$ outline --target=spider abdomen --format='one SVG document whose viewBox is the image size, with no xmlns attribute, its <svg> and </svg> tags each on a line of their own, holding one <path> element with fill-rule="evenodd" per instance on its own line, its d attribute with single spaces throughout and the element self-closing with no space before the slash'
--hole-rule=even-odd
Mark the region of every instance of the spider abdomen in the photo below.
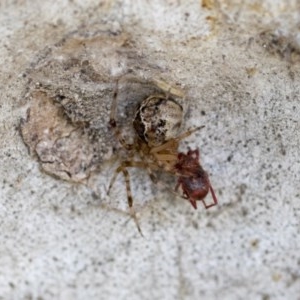
<svg viewBox="0 0 300 300">
<path fill-rule="evenodd" d="M 147 98 L 138 105 L 133 122 L 134 128 L 138 135 L 140 139 L 151 147 L 161 145 L 170 139 L 176 137 L 182 122 L 183 115 L 183 111 L 182 106 L 173 99 L 163 95 L 154 95 Z"/>
</svg>

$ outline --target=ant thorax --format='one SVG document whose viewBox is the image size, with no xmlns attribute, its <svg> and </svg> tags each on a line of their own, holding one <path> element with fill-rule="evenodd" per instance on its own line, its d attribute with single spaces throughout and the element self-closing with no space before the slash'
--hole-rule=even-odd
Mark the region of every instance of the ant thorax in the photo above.
<svg viewBox="0 0 300 300">
<path fill-rule="evenodd" d="M 163 144 L 167 141 L 177 136 L 182 122 L 183 116 L 183 110 L 182 106 L 173 99 L 168 96 L 162 95 L 152 95 L 144 100 L 138 105 L 133 122 L 133 126 L 136 132 L 140 139 L 150 147 L 155 147 Z"/>
</svg>

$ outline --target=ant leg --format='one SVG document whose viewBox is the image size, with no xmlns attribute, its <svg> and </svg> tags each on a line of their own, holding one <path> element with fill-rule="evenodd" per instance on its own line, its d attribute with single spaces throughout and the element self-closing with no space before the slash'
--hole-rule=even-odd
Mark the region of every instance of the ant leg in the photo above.
<svg viewBox="0 0 300 300">
<path fill-rule="evenodd" d="M 185 195 L 182 195 L 178 194 L 178 190 L 181 184 L 181 182 L 177 182 L 177 183 L 174 190 L 169 187 L 169 186 L 164 183 L 160 181 L 159 182 L 157 178 L 151 170 L 151 164 L 149 168 L 147 168 L 148 174 L 152 182 L 161 188 L 165 189 L 175 197 L 179 197 L 186 200 L 189 198 Z"/>
<path fill-rule="evenodd" d="M 152 172 L 151 165 L 149 165 L 149 167 L 147 169 L 148 174 L 152 182 L 162 188 L 166 189 L 173 194 L 176 194 L 174 195 L 178 196 L 176 192 L 169 188 L 169 186 L 168 186 L 162 182 L 158 180 L 154 173 Z"/>
<path fill-rule="evenodd" d="M 209 187 L 213 200 L 213 203 L 209 205 L 206 204 L 204 200 L 203 198 L 203 203 L 206 209 L 207 209 L 214 206 L 218 204 L 218 201 L 214 191 L 211 185 Z"/>
<path fill-rule="evenodd" d="M 178 181 L 175 187 L 174 191 L 177 192 L 181 184 L 182 183 Z"/>
<path fill-rule="evenodd" d="M 110 127 L 113 129 L 114 133 L 114 134 L 120 143 L 125 149 L 130 150 L 134 147 L 133 146 L 132 144 L 127 144 L 123 136 L 122 135 L 120 128 L 117 125 L 116 119 L 117 107 L 118 86 L 119 80 L 117 80 L 115 89 L 114 89 L 112 106 L 111 107 L 109 123 Z"/>
</svg>

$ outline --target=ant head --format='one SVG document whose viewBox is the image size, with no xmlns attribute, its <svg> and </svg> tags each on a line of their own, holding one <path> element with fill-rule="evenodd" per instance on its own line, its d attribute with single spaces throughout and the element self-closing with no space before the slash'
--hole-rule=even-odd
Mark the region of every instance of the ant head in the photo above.
<svg viewBox="0 0 300 300">
<path fill-rule="evenodd" d="M 199 150 L 198 148 L 194 150 L 189 149 L 187 153 L 187 156 L 191 157 L 193 159 L 198 160 L 199 158 Z"/>
<path fill-rule="evenodd" d="M 181 160 L 187 156 L 187 155 L 181 152 L 179 153 L 178 154 L 178 160 Z"/>
</svg>

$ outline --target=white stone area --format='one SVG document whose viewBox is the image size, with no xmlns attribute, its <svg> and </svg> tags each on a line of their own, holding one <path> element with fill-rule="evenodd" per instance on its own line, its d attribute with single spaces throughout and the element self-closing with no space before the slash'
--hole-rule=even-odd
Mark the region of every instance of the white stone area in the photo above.
<svg viewBox="0 0 300 300">
<path fill-rule="evenodd" d="M 63 1 L 26 1 L 17 0 L 0 2 L 0 141 L 0 299 L 112 299 L 202 299 L 228 299 L 295 300 L 300 298 L 300 127 L 299 123 L 300 99 L 300 5 L 298 0 L 205 0 L 199 1 L 185 0 Z M 168 189 L 174 189 L 174 182 L 162 172 L 159 177 L 160 184 L 155 185 L 150 181 L 146 170 L 129 169 L 135 206 L 144 237 L 140 235 L 128 213 L 124 178 L 119 175 L 110 195 L 105 193 L 118 162 L 108 159 L 95 171 L 90 185 L 71 182 L 50 176 L 42 170 L 34 153 L 29 153 L 19 133 L 20 120 L 27 116 L 29 88 L 38 83 L 39 78 L 28 84 L 27 71 L 52 54 L 46 49 L 58 49 L 61 41 L 79 30 L 89 36 L 89 28 L 98 28 L 98 35 L 108 31 L 128 36 L 133 57 L 121 63 L 116 55 L 112 61 L 104 57 L 89 57 L 95 62 L 104 60 L 113 81 L 121 73 L 130 72 L 132 62 L 138 70 L 139 58 L 143 61 L 139 76 L 169 82 L 185 91 L 185 116 L 182 130 L 203 125 L 203 129 L 181 143 L 181 152 L 199 147 L 203 168 L 208 172 L 219 202 L 218 206 L 205 210 L 200 201 L 196 210 L 185 200 L 175 196 Z M 109 101 L 103 104 L 103 112 L 109 111 Z M 49 77 L 48 86 L 53 85 L 53 78 Z M 126 112 L 119 111 L 120 115 L 127 118 Z M 108 115 L 102 119 L 104 124 L 108 121 Z"/>
</svg>

